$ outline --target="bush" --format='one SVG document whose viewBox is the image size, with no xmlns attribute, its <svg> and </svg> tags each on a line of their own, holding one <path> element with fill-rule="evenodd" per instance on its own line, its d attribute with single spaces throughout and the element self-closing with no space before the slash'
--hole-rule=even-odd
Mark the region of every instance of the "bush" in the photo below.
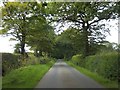
<svg viewBox="0 0 120 90">
<path fill-rule="evenodd" d="M 55 58 L 47 57 L 43 56 L 45 57 L 41 57 L 39 58 L 40 64 L 45 64 L 51 61 L 56 61 L 56 59 Z"/>
<path fill-rule="evenodd" d="M 19 55 L 14 55 L 10 53 L 2 53 L 2 73 L 3 77 L 5 74 L 13 69 L 15 69 L 19 67 L 20 65 L 19 61 L 18 58 L 19 60 Z"/>
<path fill-rule="evenodd" d="M 40 64 L 45 64 L 50 60 L 46 57 L 41 57 L 40 60 Z"/>
<path fill-rule="evenodd" d="M 40 64 L 45 64 L 52 60 L 52 61 L 56 61 L 56 59 L 48 57 L 43 56 L 45 57 L 36 57 L 32 54 L 34 53 L 27 53 L 29 54 L 29 58 L 25 58 L 23 61 L 20 56 L 21 55 L 16 54 L 18 55 L 16 55 L 9 53 L 2 53 L 2 74 L 3 76 L 10 72 L 11 70 L 19 68 L 23 66 L 33 65 Z"/>
<path fill-rule="evenodd" d="M 34 65 L 39 64 L 39 58 L 33 55 L 35 54 L 32 53 L 28 53 L 29 57 L 29 58 L 26 59 L 26 63 L 24 64 L 29 65 Z"/>
<path fill-rule="evenodd" d="M 95 72 L 105 77 L 106 78 L 113 80 L 118 80 L 118 53 L 116 52 L 111 52 L 107 53 L 103 53 L 87 57 L 85 61 L 86 61 L 85 66 L 85 68 L 89 69 L 90 71 Z"/>
<path fill-rule="evenodd" d="M 74 55 L 72 58 L 72 62 L 75 64 L 83 67 L 84 65 L 84 60 L 82 55 L 80 54 L 81 55 L 77 54 L 79 55 Z"/>
<path fill-rule="evenodd" d="M 30 53 L 29 55 L 29 59 L 28 57 L 25 63 L 25 65 L 32 65 L 41 64 L 45 64 L 52 60 L 54 60 L 55 62 L 56 59 L 48 57 L 49 56 L 45 56 L 37 57 L 33 55 L 35 54 Z"/>
</svg>

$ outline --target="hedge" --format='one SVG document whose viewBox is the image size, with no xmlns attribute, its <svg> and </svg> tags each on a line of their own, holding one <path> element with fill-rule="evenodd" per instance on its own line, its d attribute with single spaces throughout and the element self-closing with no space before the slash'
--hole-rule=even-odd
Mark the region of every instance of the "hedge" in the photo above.
<svg viewBox="0 0 120 90">
<path fill-rule="evenodd" d="M 107 53 L 103 53 L 89 56 L 84 59 L 83 60 L 82 55 L 74 55 L 72 58 L 72 62 L 75 64 L 85 68 L 93 72 L 97 73 L 102 76 L 111 80 L 118 80 L 119 77 L 120 79 L 120 76 L 118 76 L 118 72 L 120 72 L 120 68 L 118 68 L 118 62 L 120 62 L 120 59 L 118 59 L 118 52 L 109 52 Z"/>
<path fill-rule="evenodd" d="M 85 62 L 84 61 L 83 56 L 80 54 L 76 54 L 78 55 L 74 55 L 71 60 L 72 60 L 73 63 L 82 67 L 83 67 Z"/>
<path fill-rule="evenodd" d="M 85 59 L 86 63 L 85 64 L 85 68 L 89 69 L 90 71 L 95 72 L 105 77 L 106 78 L 113 80 L 118 80 L 118 68 L 119 70 L 118 65 L 118 59 L 119 61 L 118 57 L 118 53 L 116 52 L 110 52 L 108 53 L 104 53 L 91 56 L 90 56 Z"/>
<path fill-rule="evenodd" d="M 20 66 L 19 59 L 19 55 L 14 55 L 10 53 L 2 53 L 2 74 L 3 76 L 7 73 L 13 69 L 18 68 Z"/>
</svg>

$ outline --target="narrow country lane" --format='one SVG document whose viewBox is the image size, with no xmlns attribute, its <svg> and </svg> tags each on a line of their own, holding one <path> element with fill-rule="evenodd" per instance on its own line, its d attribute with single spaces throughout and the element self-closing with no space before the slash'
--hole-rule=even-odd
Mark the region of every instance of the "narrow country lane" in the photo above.
<svg viewBox="0 0 120 90">
<path fill-rule="evenodd" d="M 58 60 L 55 64 L 45 75 L 41 80 L 36 87 L 37 88 L 103 88 L 102 86 L 97 83 L 97 82 L 86 76 L 80 73 L 80 72 L 66 64 L 64 61 Z"/>
</svg>

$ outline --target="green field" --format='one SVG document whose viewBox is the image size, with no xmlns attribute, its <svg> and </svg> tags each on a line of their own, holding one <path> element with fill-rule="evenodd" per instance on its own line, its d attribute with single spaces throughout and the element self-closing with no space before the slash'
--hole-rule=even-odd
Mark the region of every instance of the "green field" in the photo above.
<svg viewBox="0 0 120 90">
<path fill-rule="evenodd" d="M 3 76 L 3 80 L 2 87 L 5 88 L 33 88 L 37 85 L 40 80 L 44 75 L 50 68 L 54 63 L 54 61 L 50 61 L 49 63 L 45 64 L 31 65 L 23 67 L 20 68 L 12 71 L 4 77 Z"/>
</svg>

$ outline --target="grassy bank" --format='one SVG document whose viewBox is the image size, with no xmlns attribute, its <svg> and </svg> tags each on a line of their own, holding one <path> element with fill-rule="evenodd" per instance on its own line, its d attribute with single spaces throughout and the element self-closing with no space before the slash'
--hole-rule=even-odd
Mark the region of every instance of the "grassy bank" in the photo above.
<svg viewBox="0 0 120 90">
<path fill-rule="evenodd" d="M 94 79 L 94 80 L 102 85 L 107 88 L 118 88 L 118 83 L 114 81 L 109 81 L 111 80 L 105 79 L 105 78 L 101 76 L 96 73 L 90 72 L 90 71 L 86 69 L 76 65 L 69 61 L 66 61 L 68 65 L 69 65 L 75 68 L 82 73 L 91 78 Z"/>
<path fill-rule="evenodd" d="M 50 61 L 49 63 L 45 64 L 31 65 L 19 68 L 20 69 L 13 70 L 8 74 L 4 77 L 3 76 L 3 80 L 2 87 L 5 88 L 34 88 L 40 80 L 44 75 L 50 68 L 54 63 L 54 61 Z"/>
</svg>

